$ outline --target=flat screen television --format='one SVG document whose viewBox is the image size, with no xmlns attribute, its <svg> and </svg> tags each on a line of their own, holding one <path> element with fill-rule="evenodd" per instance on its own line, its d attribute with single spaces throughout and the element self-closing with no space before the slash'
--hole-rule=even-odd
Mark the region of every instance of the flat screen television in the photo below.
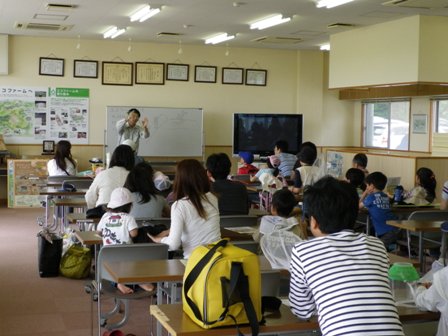
<svg viewBox="0 0 448 336">
<path fill-rule="evenodd" d="M 249 151 L 261 157 L 265 157 L 273 154 L 275 143 L 279 140 L 284 140 L 288 142 L 289 147 L 287 151 L 296 155 L 302 142 L 303 124 L 303 116 L 300 114 L 260 114 L 234 113 L 233 118 L 233 154 L 237 156 L 240 151 Z"/>
</svg>

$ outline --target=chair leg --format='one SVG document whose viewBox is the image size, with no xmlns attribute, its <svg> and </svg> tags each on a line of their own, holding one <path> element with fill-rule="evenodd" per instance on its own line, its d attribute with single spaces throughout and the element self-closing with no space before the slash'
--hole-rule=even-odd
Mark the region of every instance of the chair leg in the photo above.
<svg viewBox="0 0 448 336">
<path fill-rule="evenodd" d="M 411 259 L 411 239 L 409 230 L 406 230 L 407 237 L 407 241 L 408 255 L 409 259 Z"/>
</svg>

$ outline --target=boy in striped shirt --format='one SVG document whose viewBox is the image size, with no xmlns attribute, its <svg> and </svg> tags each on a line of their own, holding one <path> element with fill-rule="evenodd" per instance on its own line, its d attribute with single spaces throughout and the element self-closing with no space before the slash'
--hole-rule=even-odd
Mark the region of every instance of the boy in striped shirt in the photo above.
<svg viewBox="0 0 448 336">
<path fill-rule="evenodd" d="M 359 199 L 355 188 L 346 182 L 337 180 L 331 177 L 324 177 L 313 185 L 306 188 L 304 194 L 304 202 L 307 206 L 307 216 L 310 221 L 310 228 L 315 238 L 298 244 L 292 249 L 290 292 L 289 297 L 292 311 L 296 316 L 305 319 L 317 314 L 321 331 L 323 336 L 344 335 L 360 336 L 381 335 L 404 335 L 390 287 L 388 277 L 389 261 L 384 245 L 378 238 L 353 231 L 358 211 Z"/>
</svg>

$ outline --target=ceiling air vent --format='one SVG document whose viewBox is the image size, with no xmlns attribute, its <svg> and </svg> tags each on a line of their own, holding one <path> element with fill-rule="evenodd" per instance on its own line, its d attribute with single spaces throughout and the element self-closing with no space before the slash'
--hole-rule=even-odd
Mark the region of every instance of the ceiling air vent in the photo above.
<svg viewBox="0 0 448 336">
<path fill-rule="evenodd" d="M 448 6 L 447 1 L 445 0 L 390 0 L 392 1 L 387 1 L 381 4 L 385 6 L 412 8 L 430 9 L 439 8 L 447 8 Z"/>
<path fill-rule="evenodd" d="M 183 35 L 184 34 L 169 32 L 159 32 L 158 34 L 157 32 L 157 37 L 178 37 Z"/>
<path fill-rule="evenodd" d="M 327 28 L 341 28 L 352 27 L 356 26 L 354 24 L 344 23 L 335 23 L 327 25 Z"/>
<path fill-rule="evenodd" d="M 49 11 L 69 11 L 78 7 L 77 5 L 69 4 L 61 4 L 53 3 L 49 3 L 46 5 L 46 9 Z"/>
<path fill-rule="evenodd" d="M 55 24 L 35 23 L 16 23 L 15 26 L 16 29 L 31 30 L 52 31 L 68 31 L 72 29 L 74 25 L 63 25 Z"/>
<path fill-rule="evenodd" d="M 302 40 L 301 38 L 289 37 L 280 37 L 270 36 L 267 36 L 263 37 L 252 40 L 252 42 L 254 42 L 266 44 L 281 44 L 285 45 L 290 44 L 295 44 L 301 42 Z"/>
</svg>

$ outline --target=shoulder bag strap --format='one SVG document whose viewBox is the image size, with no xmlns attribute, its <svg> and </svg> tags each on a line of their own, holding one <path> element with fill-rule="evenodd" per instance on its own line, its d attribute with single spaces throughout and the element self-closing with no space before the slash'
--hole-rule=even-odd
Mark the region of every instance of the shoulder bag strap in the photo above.
<svg viewBox="0 0 448 336">
<path fill-rule="evenodd" d="M 218 248 L 226 246 L 229 240 L 223 239 L 216 243 L 193 268 L 187 276 L 184 282 L 183 286 L 184 296 L 189 306 L 192 310 L 196 318 L 203 321 L 199 308 L 197 306 L 191 299 L 188 295 L 188 291 L 189 291 L 194 282 L 198 277 L 201 272 L 213 256 Z"/>
</svg>

